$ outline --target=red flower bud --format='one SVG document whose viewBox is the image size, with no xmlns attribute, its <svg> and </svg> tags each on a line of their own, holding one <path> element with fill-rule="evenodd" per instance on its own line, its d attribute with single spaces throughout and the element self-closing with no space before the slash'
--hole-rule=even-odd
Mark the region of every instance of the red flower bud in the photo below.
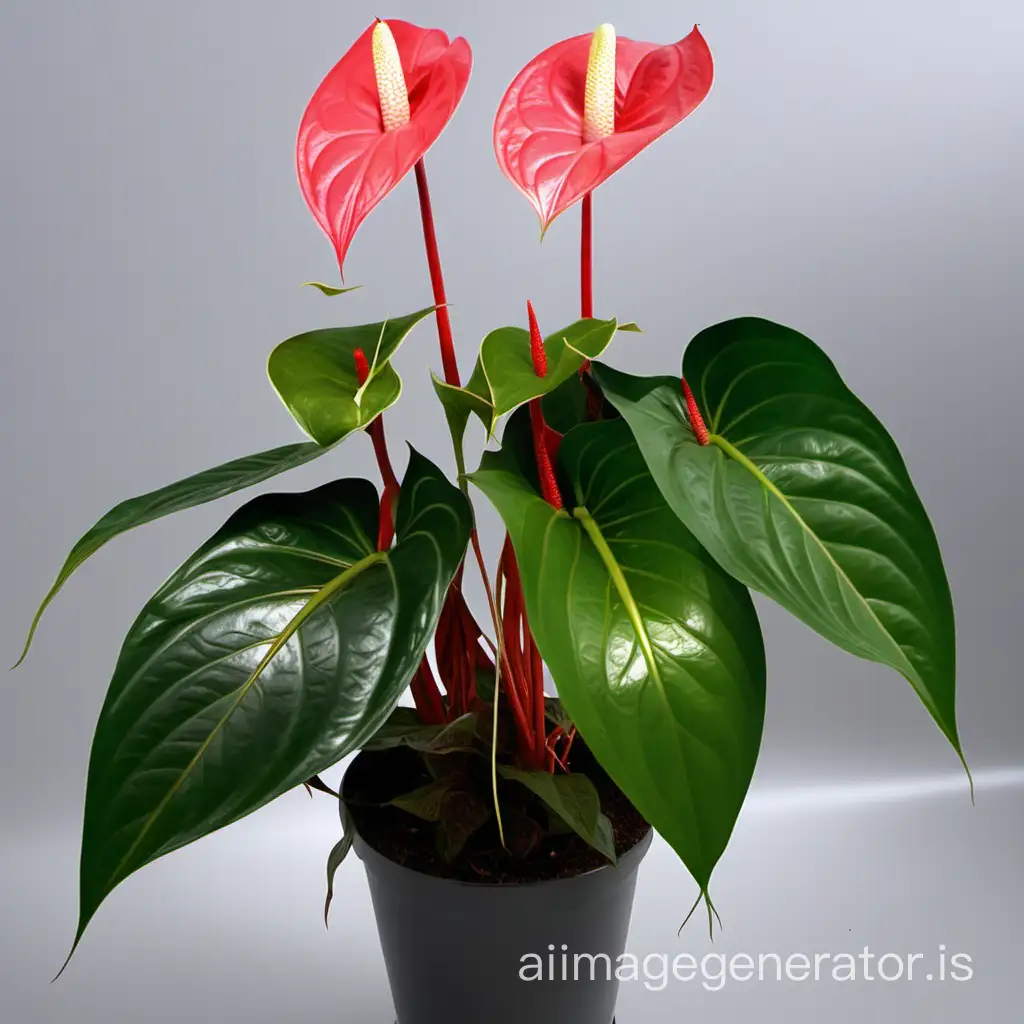
<svg viewBox="0 0 1024 1024">
<path fill-rule="evenodd" d="M 700 445 L 707 445 L 709 440 L 709 433 L 692 392 L 685 379 L 681 379 L 681 385 L 691 427 L 693 430 Z"/>
<path fill-rule="evenodd" d="M 536 376 L 540 378 L 546 377 L 548 372 L 547 357 L 534 309 L 531 301 L 527 299 L 527 305 L 532 359 Z"/>
</svg>

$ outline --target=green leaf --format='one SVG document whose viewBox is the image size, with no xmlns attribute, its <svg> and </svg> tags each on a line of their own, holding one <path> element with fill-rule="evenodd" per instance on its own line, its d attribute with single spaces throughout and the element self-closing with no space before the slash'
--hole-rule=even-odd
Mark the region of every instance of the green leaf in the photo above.
<svg viewBox="0 0 1024 1024">
<path fill-rule="evenodd" d="M 451 779 L 447 778 L 436 779 L 405 794 L 399 795 L 391 800 L 390 804 L 428 822 L 440 821 L 442 800 L 453 785 Z"/>
<path fill-rule="evenodd" d="M 285 405 L 302 428 L 321 445 L 333 445 L 353 431 L 364 427 L 399 398 L 402 383 L 389 360 L 412 328 L 434 310 L 432 306 L 411 314 L 379 323 L 311 331 L 284 341 L 273 350 L 268 360 L 268 376 Z M 369 365 L 369 377 L 361 387 L 358 380 L 354 352 L 361 348 Z"/>
<path fill-rule="evenodd" d="M 455 389 L 436 381 L 435 388 L 446 410 L 454 437 L 461 442 L 469 415 L 475 413 L 483 422 L 489 437 L 493 435 L 499 418 L 535 398 L 541 397 L 553 391 L 582 367 L 587 360 L 597 358 L 607 348 L 617 329 L 617 320 L 583 319 L 543 339 L 549 372 L 542 378 L 537 376 L 532 361 L 529 331 L 519 327 L 503 327 L 491 332 L 483 341 L 476 366 L 465 388 Z"/>
<path fill-rule="evenodd" d="M 588 402 L 587 386 L 579 373 L 573 373 L 554 390 L 544 396 L 542 400 L 542 409 L 546 423 L 552 429 L 563 435 L 573 428 L 587 420 Z"/>
<path fill-rule="evenodd" d="M 453 787 L 442 797 L 437 831 L 435 836 L 437 848 L 443 859 L 448 862 L 453 861 L 461 851 L 470 837 L 489 820 L 492 810 L 489 804 L 471 790 Z"/>
<path fill-rule="evenodd" d="M 478 726 L 477 716 L 472 712 L 462 716 L 449 723 L 437 725 L 425 725 L 413 708 L 397 707 L 389 719 L 362 748 L 368 750 L 383 750 L 403 746 L 425 753 L 444 755 L 452 753 L 471 753 L 477 750 L 475 743 Z"/>
<path fill-rule="evenodd" d="M 411 679 L 434 630 L 446 592 L 467 547 L 470 525 L 468 501 L 424 458 L 413 451 L 401 490 L 396 518 L 397 544 L 387 553 L 374 550 L 379 496 L 366 480 L 340 480 L 306 493 L 261 495 L 240 510 L 166 582 L 145 607 L 125 640 L 95 733 L 88 777 L 81 865 L 81 916 L 76 943 L 104 897 L 136 869 L 249 813 L 363 745 L 384 723 Z"/>
<path fill-rule="evenodd" d="M 597 380 L 632 429 L 653 476 L 673 509 L 728 573 L 774 599 L 843 650 L 897 669 L 910 683 L 962 759 L 955 715 L 955 625 L 951 598 L 936 537 L 896 445 L 883 426 L 844 383 L 832 362 L 811 340 L 791 329 L 761 319 L 745 318 L 720 324 L 699 334 L 686 350 L 684 369 L 712 435 L 708 446 L 699 446 L 687 423 L 677 379 L 631 377 L 603 366 L 593 368 Z"/>
<path fill-rule="evenodd" d="M 554 775 L 546 771 L 531 772 L 523 771 L 507 765 L 499 765 L 499 771 L 504 778 L 519 782 L 538 797 L 566 824 L 613 863 L 617 860 L 611 823 L 601 811 L 599 793 L 587 777 L 581 774 L 564 774 Z"/>
<path fill-rule="evenodd" d="M 15 667 L 24 661 L 43 613 L 76 569 L 110 540 L 127 531 L 176 512 L 200 505 L 249 487 L 318 458 L 330 450 L 315 443 L 305 442 L 281 447 L 228 462 L 140 496 L 121 502 L 102 517 L 75 545 L 67 557 L 56 579 L 35 613 L 22 653 Z"/>
<path fill-rule="evenodd" d="M 315 281 L 303 282 L 303 287 L 312 287 L 318 290 L 326 296 L 331 297 L 347 293 L 363 287 L 359 285 L 338 288 L 322 282 Z"/>
<path fill-rule="evenodd" d="M 559 460 L 572 482 L 574 501 L 570 511 L 556 511 L 537 494 L 506 450 L 486 454 L 481 469 L 470 477 L 494 503 L 511 535 L 520 567 L 531 628 L 563 703 L 599 762 L 640 811 L 678 852 L 705 894 L 712 871 L 726 845 L 751 779 L 762 731 L 765 693 L 764 653 L 758 621 L 748 591 L 721 570 L 669 508 L 653 482 L 626 424 L 618 420 L 578 426 L 560 443 Z"/>
<path fill-rule="evenodd" d="M 325 901 L 324 914 L 325 927 L 328 926 L 329 912 L 333 898 L 334 890 L 334 880 L 337 870 L 346 858 L 352 847 L 355 833 L 354 824 L 349 811 L 343 800 L 339 799 L 339 813 L 341 820 L 343 832 L 342 837 L 330 852 L 327 864 L 327 892 Z"/>
<path fill-rule="evenodd" d="M 443 407 L 456 452 L 461 452 L 466 429 L 470 416 L 475 414 L 484 424 L 492 423 L 492 406 L 484 383 L 483 394 L 478 394 L 479 378 L 474 376 L 465 388 L 454 387 L 432 373 L 432 380 L 435 392 Z"/>
</svg>

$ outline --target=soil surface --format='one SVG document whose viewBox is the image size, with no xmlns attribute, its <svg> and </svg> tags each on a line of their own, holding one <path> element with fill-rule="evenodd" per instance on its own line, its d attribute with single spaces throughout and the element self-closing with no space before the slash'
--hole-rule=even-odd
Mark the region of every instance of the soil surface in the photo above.
<svg viewBox="0 0 1024 1024">
<path fill-rule="evenodd" d="M 514 856 L 501 846 L 495 815 L 470 838 L 455 860 L 448 864 L 437 850 L 434 825 L 386 803 L 395 797 L 409 792 L 429 781 L 422 759 L 405 747 L 378 752 L 362 752 L 348 769 L 344 781 L 344 796 L 360 837 L 367 845 L 394 862 L 429 875 L 485 884 L 514 884 L 573 877 L 609 864 L 606 858 L 575 833 L 544 835 L 526 856 Z M 596 762 L 581 740 L 576 741 L 569 764 L 571 771 L 584 773 L 599 792 L 602 810 L 612 824 L 617 856 L 621 856 L 642 840 L 651 827 Z M 499 794 L 504 817 L 520 813 L 543 814 L 543 810 L 523 786 L 501 780 Z"/>
</svg>

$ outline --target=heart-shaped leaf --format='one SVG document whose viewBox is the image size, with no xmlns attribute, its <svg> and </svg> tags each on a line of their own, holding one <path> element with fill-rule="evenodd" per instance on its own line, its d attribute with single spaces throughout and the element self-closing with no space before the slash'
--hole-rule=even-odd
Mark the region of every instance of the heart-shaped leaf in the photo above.
<svg viewBox="0 0 1024 1024">
<path fill-rule="evenodd" d="M 699 445 L 688 424 L 677 378 L 638 378 L 595 364 L 594 377 L 631 427 L 654 478 L 671 507 L 725 569 L 747 585 L 771 597 L 846 651 L 893 667 L 907 678 L 955 749 L 960 752 L 955 713 L 955 630 L 952 603 L 935 534 L 894 441 L 873 414 L 852 394 L 827 356 L 803 334 L 763 319 L 744 318 L 723 323 L 699 333 L 685 352 L 684 369 L 711 435 L 708 445 Z"/>
<path fill-rule="evenodd" d="M 399 497 L 396 546 L 385 553 L 374 550 L 378 505 L 376 489 L 365 480 L 340 480 L 306 493 L 261 495 L 240 510 L 168 580 L 145 607 L 125 640 L 96 730 L 89 769 L 81 865 L 81 908 L 77 941 L 105 896 L 132 872 L 159 857 L 240 818 L 331 765 L 370 738 L 389 716 L 420 662 L 439 615 L 443 598 L 468 545 L 470 513 L 467 500 L 431 463 L 413 451 Z"/>
<path fill-rule="evenodd" d="M 603 353 L 620 327 L 615 319 L 605 320 L 586 318 L 578 321 L 544 339 L 548 373 L 538 378 L 532 361 L 529 330 L 518 327 L 503 327 L 489 333 L 483 341 L 472 375 L 464 388 L 455 388 L 435 378 L 435 390 L 445 409 L 452 435 L 460 446 L 470 414 L 477 415 L 491 437 L 501 417 L 536 398 L 552 393 L 589 361 Z"/>
<path fill-rule="evenodd" d="M 547 771 L 529 772 L 520 770 L 508 765 L 499 765 L 498 770 L 503 777 L 521 783 L 538 797 L 568 826 L 613 863 L 617 860 L 613 833 L 610 821 L 601 811 L 599 794 L 588 778 L 582 774 L 554 775 Z"/>
<path fill-rule="evenodd" d="M 309 462 L 326 453 L 329 449 L 318 444 L 308 442 L 284 446 L 231 461 L 140 496 L 121 502 L 101 518 L 73 547 L 54 582 L 35 613 L 18 665 L 26 657 L 39 622 L 45 610 L 76 569 L 109 541 L 127 531 L 171 514 L 206 503 L 254 485 Z"/>
<path fill-rule="evenodd" d="M 279 396 L 301 427 L 322 446 L 335 444 L 354 430 L 364 427 L 399 398 L 402 383 L 389 360 L 413 327 L 434 310 L 432 306 L 411 314 L 377 323 L 311 331 L 286 340 L 273 349 L 268 361 L 268 375 Z M 369 367 L 369 375 L 361 386 L 357 375 L 356 350 L 362 351 Z"/>
<path fill-rule="evenodd" d="M 621 420 L 581 425 L 565 435 L 558 458 L 573 486 L 567 510 L 556 511 L 540 497 L 521 470 L 508 440 L 500 452 L 487 454 L 472 479 L 493 502 L 509 531 L 519 563 L 530 625 L 565 707 L 599 762 L 645 817 L 677 851 L 706 895 L 711 873 L 727 843 L 750 781 L 762 733 L 765 693 L 764 653 L 758 621 L 748 591 L 721 570 L 664 502 L 625 423 Z"/>
</svg>

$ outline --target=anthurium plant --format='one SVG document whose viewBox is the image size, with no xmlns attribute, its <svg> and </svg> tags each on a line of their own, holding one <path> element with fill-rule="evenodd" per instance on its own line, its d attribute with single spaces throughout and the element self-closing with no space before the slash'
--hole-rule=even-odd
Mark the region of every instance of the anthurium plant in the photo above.
<svg viewBox="0 0 1024 1024">
<path fill-rule="evenodd" d="M 488 333 L 464 378 L 456 356 L 424 159 L 460 103 L 472 69 L 468 42 L 404 22 L 376 20 L 315 90 L 298 131 L 297 170 L 303 197 L 344 265 L 354 235 L 380 201 L 412 170 L 418 191 L 432 303 L 403 317 L 306 331 L 280 343 L 269 356 L 269 381 L 309 439 L 234 460 L 115 506 L 76 543 L 32 624 L 79 565 L 117 535 L 174 512 L 238 492 L 321 457 L 341 466 L 350 434 L 370 435 L 381 483 L 342 476 L 310 491 L 262 493 L 241 507 L 156 590 L 127 634 L 96 729 L 88 773 L 77 942 L 102 902 L 121 881 L 150 862 L 239 819 L 301 784 L 332 793 L 319 774 L 358 750 L 405 757 L 415 784 L 377 800 L 432 844 L 437 873 L 473 877 L 573 842 L 593 853 L 588 865 L 612 862 L 637 837 L 608 814 L 615 792 L 679 854 L 712 915 L 709 883 L 743 805 L 761 743 L 766 693 L 765 649 L 750 590 L 762 592 L 849 653 L 889 666 L 908 681 L 957 754 L 954 615 L 936 537 L 896 444 L 821 348 L 796 330 L 750 316 L 701 329 L 665 376 L 639 377 L 615 368 L 611 347 L 639 344 L 634 322 L 594 313 L 592 204 L 600 184 L 698 107 L 712 89 L 713 57 L 699 29 L 666 46 L 617 37 L 611 25 L 556 43 L 531 60 L 508 87 L 494 121 L 493 144 L 500 169 L 531 203 L 545 232 L 570 206 L 580 205 L 580 319 L 545 332 L 523 286 L 523 321 Z M 440 371 L 430 381 L 452 436 L 454 475 L 412 448 L 397 453 L 385 437 L 385 414 L 403 392 L 391 359 L 402 342 L 432 319 L 440 345 Z M 472 499 L 493 502 L 508 532 L 489 559 L 476 530 Z M 341 792 L 342 835 L 327 864 L 329 885 L 367 806 Z M 479 621 L 465 598 L 466 573 L 480 573 L 487 606 Z M 465 444 L 470 421 L 482 423 L 485 451 L 469 463 Z M 341 282 L 321 285 L 335 322 L 344 320 Z"/>
</svg>

